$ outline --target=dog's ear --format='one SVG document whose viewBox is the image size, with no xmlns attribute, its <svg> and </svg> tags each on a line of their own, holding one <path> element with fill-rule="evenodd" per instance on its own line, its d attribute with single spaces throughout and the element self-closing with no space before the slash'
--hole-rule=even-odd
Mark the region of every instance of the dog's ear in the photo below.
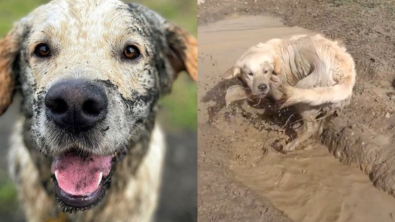
<svg viewBox="0 0 395 222">
<path fill-rule="evenodd" d="M 198 46 L 197 39 L 181 28 L 169 22 L 165 24 L 167 42 L 170 49 L 167 53 L 170 62 L 175 72 L 174 80 L 177 76 L 180 71 L 186 71 L 193 80 L 197 83 L 198 77 Z"/>
<path fill-rule="evenodd" d="M 234 66 L 232 67 L 226 71 L 226 73 L 224 75 L 224 79 L 227 79 L 228 80 L 236 77 L 241 74 L 241 69 L 238 67 Z"/>
<path fill-rule="evenodd" d="M 274 60 L 274 65 L 273 74 L 278 75 L 281 73 L 281 63 L 280 59 L 276 58 Z"/>
<path fill-rule="evenodd" d="M 0 40 L 0 115 L 4 113 L 10 104 L 11 104 L 14 92 L 16 79 L 16 74 L 13 69 L 14 67 L 14 63 L 19 53 L 22 37 L 22 31 L 21 26 L 17 24 L 12 31 L 9 32 L 4 38 Z"/>
<path fill-rule="evenodd" d="M 150 37 L 155 46 L 156 60 L 156 65 L 159 73 L 160 85 L 163 94 L 170 92 L 174 81 L 181 71 L 186 71 L 191 76 L 193 80 L 197 81 L 198 77 L 198 71 L 197 67 L 198 61 L 198 51 L 197 40 L 186 31 L 165 19 L 157 13 L 141 5 L 132 3 L 133 4 L 128 4 L 129 11 L 132 13 L 132 17 L 139 18 L 138 20 L 143 22 L 144 28 L 141 30 L 147 33 L 145 34 Z"/>
</svg>

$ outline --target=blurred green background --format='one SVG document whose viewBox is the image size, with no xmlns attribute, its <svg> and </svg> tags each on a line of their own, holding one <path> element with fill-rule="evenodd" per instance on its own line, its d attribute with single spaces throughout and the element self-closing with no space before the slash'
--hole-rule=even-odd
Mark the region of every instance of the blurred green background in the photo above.
<svg viewBox="0 0 395 222">
<path fill-rule="evenodd" d="M 196 134 L 197 124 L 197 87 L 195 83 L 191 81 L 186 74 L 180 74 L 173 87 L 172 93 L 163 98 L 160 102 L 162 109 L 159 117 L 165 129 L 175 134 L 179 132 L 187 130 Z M 182 27 L 197 37 L 197 0 L 139 0 L 135 1 L 127 0 L 123 2 L 132 2 L 142 4 L 156 11 L 169 20 Z M 16 211 L 18 205 L 16 191 L 9 179 L 7 173 L 5 156 L 9 134 L 12 127 L 12 123 L 8 121 L 7 123 L 3 123 L 0 132 L 0 221 L 18 221 L 22 218 L 20 210 Z M 49 2 L 48 0 L 0 0 L 0 38 L 4 36 L 12 27 L 13 23 L 17 21 L 39 5 Z M 17 111 L 17 108 L 9 110 L 7 116 L 11 112 Z"/>
</svg>

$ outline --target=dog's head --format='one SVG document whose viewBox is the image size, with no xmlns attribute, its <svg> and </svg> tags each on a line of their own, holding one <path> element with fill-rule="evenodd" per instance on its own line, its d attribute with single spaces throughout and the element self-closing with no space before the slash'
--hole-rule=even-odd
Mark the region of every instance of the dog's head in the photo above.
<svg viewBox="0 0 395 222">
<path fill-rule="evenodd" d="M 25 144 L 30 148 L 40 150 L 43 154 L 53 158 L 52 169 L 55 180 L 55 191 L 63 204 L 74 209 L 82 209 L 96 204 L 104 194 L 106 183 L 109 179 L 114 158 L 125 151 L 128 144 L 136 142 L 150 131 L 145 125 L 155 114 L 155 106 L 160 95 L 170 91 L 173 81 L 179 72 L 185 70 L 196 80 L 197 76 L 197 42 L 195 38 L 149 9 L 135 4 L 128 5 L 116 0 L 54 0 L 48 4 L 40 7 L 17 23 L 14 28 L 0 43 L 0 115 L 4 112 L 11 102 L 16 85 L 21 89 L 23 100 L 23 111 L 29 130 L 25 136 L 32 138 L 33 145 Z"/>
<path fill-rule="evenodd" d="M 272 42 L 278 39 L 276 39 L 270 42 L 262 44 L 259 44 L 248 49 L 236 62 L 233 67 L 229 69 L 226 73 L 226 79 L 240 77 L 243 81 L 250 89 L 253 96 L 260 97 L 265 97 L 269 93 L 270 89 L 270 82 L 273 76 L 274 75 L 278 75 L 280 72 L 280 62 L 277 58 L 275 53 L 276 53 L 273 43 Z"/>
</svg>

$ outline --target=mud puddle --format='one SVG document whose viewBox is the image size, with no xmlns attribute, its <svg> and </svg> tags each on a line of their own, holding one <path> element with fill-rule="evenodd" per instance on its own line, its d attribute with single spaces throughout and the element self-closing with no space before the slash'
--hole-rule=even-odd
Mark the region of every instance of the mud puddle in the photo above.
<svg viewBox="0 0 395 222">
<path fill-rule="evenodd" d="M 347 222 L 394 221 L 395 211 L 395 202 L 394 198 L 375 188 L 369 180 L 367 176 L 358 169 L 346 166 L 338 162 L 333 156 L 328 153 L 327 148 L 313 141 L 306 145 L 307 150 L 286 154 L 279 153 L 272 148 L 272 144 L 287 137 L 283 128 L 286 118 L 276 121 L 274 116 L 265 114 L 265 110 L 253 108 L 245 102 L 240 102 L 225 108 L 225 92 L 231 85 L 238 84 L 234 81 L 223 81 L 221 77 L 233 64 L 236 59 L 251 45 L 266 41 L 272 38 L 286 37 L 298 34 L 311 33 L 307 30 L 296 27 L 284 27 L 280 21 L 271 17 L 259 16 L 251 16 L 239 17 L 235 16 L 229 19 L 199 27 L 199 108 L 198 117 L 199 125 L 204 125 L 212 128 L 213 133 L 205 135 L 205 142 L 198 141 L 199 144 L 214 144 L 210 149 L 223 150 L 226 161 L 224 165 L 224 170 L 229 171 L 233 181 L 238 182 L 248 188 L 263 199 L 269 199 L 275 207 L 283 211 L 294 221 L 320 221 Z"/>
</svg>

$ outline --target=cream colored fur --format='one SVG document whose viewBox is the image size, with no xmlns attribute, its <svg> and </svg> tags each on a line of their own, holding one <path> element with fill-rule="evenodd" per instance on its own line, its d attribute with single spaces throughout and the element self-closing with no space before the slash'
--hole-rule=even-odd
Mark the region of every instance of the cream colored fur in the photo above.
<svg viewBox="0 0 395 222">
<path fill-rule="evenodd" d="M 338 42 L 329 40 L 319 35 L 311 36 L 285 42 L 278 54 L 279 56 L 274 59 L 279 59 L 282 70 L 278 76 L 283 76 L 288 79 L 289 77 L 299 79 L 301 73 L 298 69 L 298 64 L 292 65 L 290 61 L 305 63 L 301 66 L 313 68 L 311 73 L 303 72 L 302 83 L 298 82 L 296 86 L 288 83 L 287 79 L 281 90 L 285 94 L 283 107 L 293 105 L 299 103 L 304 103 L 315 106 L 327 103 L 338 103 L 351 97 L 353 88 L 355 84 L 356 75 L 355 66 L 352 56 L 346 52 L 346 48 L 338 44 Z M 298 58 L 298 53 L 302 56 Z"/>
<path fill-rule="evenodd" d="M 241 76 L 252 89 L 252 78 L 246 78 L 245 68 L 254 73 L 254 79 L 263 67 L 272 72 L 267 75 L 265 82 L 276 88 L 280 87 L 281 91 L 285 94 L 283 98 L 285 102 L 282 107 L 293 105 L 297 103 L 304 103 L 316 106 L 326 103 L 335 103 L 348 99 L 352 94 L 352 90 L 355 84 L 356 73 L 354 61 L 350 54 L 346 52 L 346 48 L 336 41 L 332 41 L 320 35 L 309 36 L 305 35 L 297 35 L 287 39 L 272 39 L 265 43 L 260 43 L 252 47 L 238 59 L 232 68 L 230 77 Z"/>
<path fill-rule="evenodd" d="M 351 98 L 356 76 L 355 65 L 352 56 L 346 52 L 346 48 L 337 41 L 332 41 L 318 34 L 316 35 L 297 35 L 287 39 L 272 39 L 264 43 L 260 43 L 250 48 L 238 59 L 233 67 L 227 72 L 228 78 L 239 77 L 249 86 L 252 95 L 256 97 L 264 97 L 270 94 L 276 101 L 282 101 L 282 107 L 294 105 L 299 114 L 301 115 L 304 121 L 304 131 L 284 149 L 288 151 L 293 150 L 299 144 L 315 134 L 321 135 L 323 124 L 323 118 L 316 120 L 319 115 L 329 116 L 338 110 L 349 104 Z M 262 87 L 263 84 L 268 87 Z"/>
<path fill-rule="evenodd" d="M 107 198 L 97 207 L 87 211 L 69 215 L 73 221 L 78 222 L 92 221 L 99 222 L 149 222 L 153 220 L 153 217 L 159 197 L 160 181 L 165 153 L 165 137 L 158 123 L 152 133 L 149 149 L 134 177 L 130 177 L 126 189 L 120 190 L 115 188 L 108 191 Z M 29 222 L 43 222 L 53 218 L 58 218 L 60 213 L 54 197 L 49 195 L 44 189 L 39 178 L 39 172 L 28 150 L 23 143 L 22 130 L 23 119 L 20 119 L 15 126 L 11 140 L 11 146 L 9 154 L 10 169 L 10 173 L 14 180 L 19 181 L 16 183 L 19 196 Z M 117 186 L 115 180 L 113 186 Z"/>
</svg>

